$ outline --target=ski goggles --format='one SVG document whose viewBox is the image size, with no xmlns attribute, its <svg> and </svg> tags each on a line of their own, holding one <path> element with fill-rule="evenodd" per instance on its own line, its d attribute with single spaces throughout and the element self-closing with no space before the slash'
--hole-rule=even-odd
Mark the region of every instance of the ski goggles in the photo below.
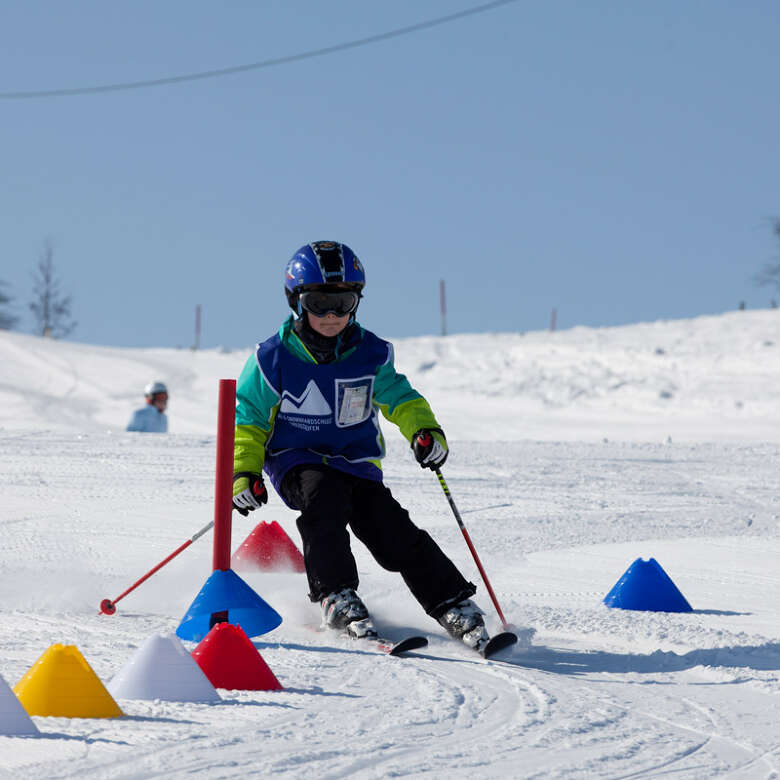
<svg viewBox="0 0 780 780">
<path fill-rule="evenodd" d="M 357 292 L 349 291 L 321 291 L 315 290 L 302 292 L 299 299 L 302 308 L 319 318 L 331 313 L 339 317 L 353 313 L 357 308 L 360 297 Z"/>
</svg>

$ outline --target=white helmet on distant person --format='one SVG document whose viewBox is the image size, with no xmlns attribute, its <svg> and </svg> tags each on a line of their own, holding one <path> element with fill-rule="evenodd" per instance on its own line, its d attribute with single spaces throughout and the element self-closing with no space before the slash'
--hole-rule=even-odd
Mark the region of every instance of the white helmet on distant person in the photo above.
<svg viewBox="0 0 780 780">
<path fill-rule="evenodd" d="M 144 394 L 147 398 L 151 398 L 157 394 L 163 393 L 167 395 L 168 394 L 168 390 L 165 384 L 159 381 L 155 381 L 146 385 L 144 389 Z"/>
</svg>

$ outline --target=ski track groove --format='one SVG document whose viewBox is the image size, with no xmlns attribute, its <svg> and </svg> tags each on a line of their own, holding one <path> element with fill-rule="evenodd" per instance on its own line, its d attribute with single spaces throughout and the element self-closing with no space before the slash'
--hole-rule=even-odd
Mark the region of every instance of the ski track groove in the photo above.
<svg viewBox="0 0 780 780">
<path fill-rule="evenodd" d="M 647 720 L 673 729 L 677 734 L 664 733 L 664 727 L 655 734 L 656 741 L 673 754 L 660 761 L 627 773 L 617 774 L 614 761 L 608 764 L 608 771 L 601 773 L 597 764 L 608 755 L 615 759 L 616 747 L 608 745 L 614 739 L 605 734 L 605 749 L 602 756 L 593 758 L 587 765 L 550 767 L 544 772 L 523 774 L 523 777 L 564 777 L 586 771 L 590 777 L 628 778 L 666 774 L 659 770 L 674 767 L 674 773 L 693 778 L 714 776 L 725 771 L 739 773 L 765 760 L 771 772 L 777 769 L 769 759 L 780 746 L 776 745 L 762 750 L 757 756 L 756 749 L 722 731 L 731 727 L 724 722 L 717 709 L 703 705 L 687 697 L 671 698 L 663 691 L 657 695 L 652 691 L 649 696 L 654 705 L 653 711 L 638 707 L 634 697 L 636 683 L 615 686 L 621 694 L 599 695 L 591 704 L 587 701 L 593 692 L 586 687 L 566 685 L 566 694 L 571 702 L 575 693 L 584 693 L 579 710 L 593 712 L 608 705 L 615 712 L 601 723 L 592 720 L 583 733 L 593 738 L 596 726 L 629 734 L 634 728 L 647 743 Z M 555 692 L 563 681 L 559 676 L 547 671 L 531 670 L 549 683 L 547 687 L 542 686 L 546 699 L 555 705 Z M 678 719 L 659 715 L 655 711 L 665 711 L 676 704 L 685 706 L 682 715 L 697 713 L 701 718 L 698 726 L 693 718 L 682 722 Z M 560 725 L 554 713 L 544 723 L 554 736 Z M 724 747 L 732 764 L 726 769 L 722 757 Z M 644 703 L 648 704 L 648 685 L 641 685 Z M 577 733 L 576 723 L 569 723 L 567 729 L 569 735 Z M 570 707 L 568 712 L 561 713 L 564 719 L 573 717 L 574 713 Z M 692 744 L 686 744 L 691 733 L 698 737 Z M 740 760 L 734 760 L 734 752 L 743 754 Z M 634 755 L 632 763 L 637 763 L 638 757 Z M 503 662 L 508 665 L 519 661 Z M 578 755 L 581 760 L 584 751 Z M 630 738 L 626 743 L 631 747 Z"/>
<path fill-rule="evenodd" d="M 690 750 L 681 752 L 679 756 L 635 772 L 619 776 L 620 780 L 658 774 L 658 770 L 665 769 L 690 758 L 707 747 L 713 746 L 717 743 L 723 743 L 738 751 L 750 754 L 745 764 L 738 763 L 729 769 L 729 774 L 740 773 L 753 766 L 777 749 L 777 746 L 764 751 L 759 755 L 752 755 L 752 749 L 733 738 L 721 734 L 705 732 L 689 724 L 682 724 L 649 712 L 640 712 L 643 717 L 655 720 L 672 726 L 682 732 L 688 731 L 700 734 L 706 738 Z M 708 718 L 713 729 L 717 728 L 719 719 L 709 710 L 686 698 L 684 702 L 691 708 L 700 712 Z M 770 766 L 771 771 L 775 770 L 775 766 Z"/>
</svg>

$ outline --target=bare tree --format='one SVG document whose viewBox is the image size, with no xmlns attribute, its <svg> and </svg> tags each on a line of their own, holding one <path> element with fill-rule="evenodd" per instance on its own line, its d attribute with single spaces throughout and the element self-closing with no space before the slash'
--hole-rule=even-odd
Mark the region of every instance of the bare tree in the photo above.
<svg viewBox="0 0 780 780">
<path fill-rule="evenodd" d="M 36 330 L 40 335 L 55 338 L 64 337 L 70 334 L 76 326 L 76 322 L 72 320 L 71 311 L 72 301 L 71 296 L 63 296 L 60 291 L 60 283 L 56 276 L 53 261 L 54 249 L 51 239 L 45 239 L 37 267 L 33 275 L 34 283 L 33 292 L 34 298 L 29 307 L 35 317 L 36 325 Z"/>
<path fill-rule="evenodd" d="M 755 282 L 760 286 L 770 285 L 775 287 L 780 291 L 780 259 L 766 264 L 763 268 L 755 277 Z M 780 218 L 776 218 L 772 220 L 772 230 L 779 240 L 780 238 Z"/>
<path fill-rule="evenodd" d="M 14 328 L 19 318 L 8 311 L 6 307 L 12 302 L 13 298 L 8 294 L 4 292 L 2 288 L 7 286 L 5 282 L 0 281 L 0 329 L 6 330 Z"/>
</svg>

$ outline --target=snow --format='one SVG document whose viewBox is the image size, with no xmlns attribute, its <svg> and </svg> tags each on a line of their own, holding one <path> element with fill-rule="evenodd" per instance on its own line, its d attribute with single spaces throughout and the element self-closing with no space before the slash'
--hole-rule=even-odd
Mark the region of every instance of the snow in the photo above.
<svg viewBox="0 0 780 780">
<path fill-rule="evenodd" d="M 209 704 L 119 700 L 126 717 L 114 719 L 33 718 L 40 736 L 0 736 L 0 778 L 255 776 L 283 778 L 702 777 L 768 778 L 780 775 L 780 423 L 780 313 L 757 311 L 605 329 L 414 338 L 396 341 L 396 363 L 430 399 L 452 443 L 445 476 L 508 621 L 536 631 L 533 642 L 487 662 L 451 642 L 413 600 L 398 577 L 383 570 L 355 543 L 364 600 L 391 639 L 412 631 L 426 633 L 431 644 L 408 659 L 383 657 L 316 632 L 319 612 L 307 601 L 304 575 L 291 573 L 241 574 L 284 618 L 282 625 L 254 642 L 285 690 L 272 692 L 220 691 L 223 701 Z M 0 674 L 12 687 L 52 643 L 75 644 L 106 685 L 152 635 L 172 633 L 211 571 L 211 534 L 199 540 L 118 604 L 115 616 L 97 615 L 101 598 L 115 597 L 212 519 L 218 379 L 237 376 L 251 348 L 205 351 L 105 348 L 0 332 L 0 529 Z M 400 435 L 387 425 L 386 483 L 475 583 L 491 631 L 501 626 L 436 478 L 417 467 Z M 633 612 L 606 608 L 601 600 L 637 557 L 656 558 L 694 608 L 692 613 Z M 164 380 L 170 389 L 169 435 L 128 434 L 123 430 L 148 381 Z M 278 521 L 296 543 L 295 515 L 275 496 L 250 518 L 233 517 L 234 548 L 261 519 Z"/>
</svg>

